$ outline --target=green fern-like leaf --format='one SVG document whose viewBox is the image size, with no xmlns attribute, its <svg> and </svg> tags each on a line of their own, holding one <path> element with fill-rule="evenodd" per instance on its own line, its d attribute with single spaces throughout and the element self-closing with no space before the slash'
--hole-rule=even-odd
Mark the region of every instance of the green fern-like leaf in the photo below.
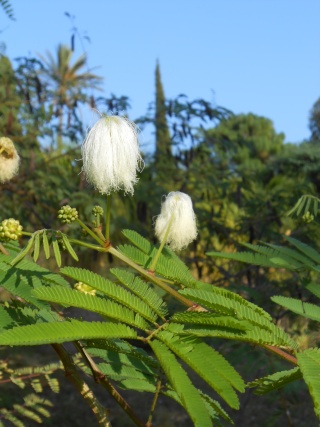
<svg viewBox="0 0 320 427">
<path fill-rule="evenodd" d="M 152 257 L 144 253 L 140 250 L 132 245 L 125 244 L 123 245 L 119 245 L 118 248 L 119 252 L 125 255 L 132 260 L 137 264 L 142 266 L 146 268 L 150 264 Z"/>
<path fill-rule="evenodd" d="M 151 376 L 156 376 L 158 371 L 159 365 L 157 361 L 149 356 L 147 357 L 131 348 L 130 352 L 126 353 L 120 352 L 121 348 L 116 351 L 110 349 L 108 350 L 89 348 L 88 350 L 91 355 L 101 358 L 104 362 L 113 365 L 114 367 L 118 367 L 125 366 L 132 367 L 136 370 Z"/>
<path fill-rule="evenodd" d="M 193 422 L 196 427 L 212 427 L 211 418 L 204 402 L 198 390 L 194 386 L 188 377 L 186 373 L 173 354 L 166 345 L 157 340 L 153 340 L 150 344 L 151 347 L 159 361 L 165 373 L 173 388 L 176 392 L 183 406 L 188 413 Z"/>
<path fill-rule="evenodd" d="M 320 321 L 320 307 L 310 303 L 304 302 L 298 299 L 280 296 L 275 296 L 270 299 L 274 302 L 292 311 L 305 317 L 313 320 Z"/>
<path fill-rule="evenodd" d="M 165 303 L 151 287 L 145 282 L 141 279 L 130 272 L 126 270 L 117 268 L 115 269 L 111 269 L 110 271 L 123 285 L 127 287 L 137 296 L 150 306 L 153 311 L 156 312 L 159 317 L 164 318 L 168 313 L 167 307 Z"/>
<path fill-rule="evenodd" d="M 58 379 L 50 376 L 49 375 L 45 375 L 44 378 L 45 378 L 48 385 L 52 391 L 52 392 L 57 393 L 59 393 L 60 389 L 60 385 Z"/>
<path fill-rule="evenodd" d="M 138 369 L 142 369 L 141 366 L 148 366 L 147 371 L 148 373 L 150 368 L 151 372 L 159 369 L 159 364 L 157 360 L 152 357 L 141 348 L 137 348 L 125 341 L 119 339 L 109 340 L 87 340 L 87 348 L 90 354 L 92 354 L 104 360 L 108 357 L 105 352 L 106 350 L 108 355 L 114 353 L 117 360 L 121 357 L 127 356 L 130 361 L 130 363 Z"/>
<path fill-rule="evenodd" d="M 194 281 L 194 280 L 187 266 L 182 262 L 178 256 L 167 247 L 165 247 L 161 254 L 156 266 L 156 272 L 159 274 L 185 284 L 190 282 L 191 285 Z M 123 233 L 128 240 L 132 243 L 140 250 L 140 255 L 137 250 L 132 249 L 132 246 L 121 247 L 121 250 L 124 250 L 129 257 L 136 260 L 141 265 L 143 265 L 146 269 L 157 252 L 157 248 L 135 231 L 129 230 L 124 230 Z"/>
<path fill-rule="evenodd" d="M 30 384 L 31 384 L 31 385 L 33 389 L 36 393 L 40 393 L 44 390 L 43 389 L 41 382 L 39 378 L 35 378 L 37 379 L 33 379 Z"/>
<path fill-rule="evenodd" d="M 9 254 L 14 255 L 15 255 L 19 253 L 21 249 L 18 241 L 10 241 L 8 242 L 4 242 L 3 245 L 9 253 Z M 1 252 L 0 255 L 4 256 L 3 255 Z"/>
<path fill-rule="evenodd" d="M 311 260 L 318 264 L 319 266 L 320 262 L 320 254 L 314 249 L 308 245 L 299 241 L 298 240 L 291 237 L 285 236 L 286 240 L 291 244 L 297 248 L 297 249 Z"/>
<path fill-rule="evenodd" d="M 320 285 L 317 283 L 311 282 L 306 285 L 306 289 L 313 294 L 319 298 L 320 298 Z"/>
<path fill-rule="evenodd" d="M 269 344 L 292 348 L 297 348 L 297 344 L 281 329 L 276 327 L 270 320 L 262 316 L 249 305 L 245 299 L 242 303 L 238 299 L 233 300 L 217 293 L 213 289 L 212 292 L 192 289 L 186 289 L 179 292 L 204 307 L 206 307 L 219 314 L 225 314 L 240 320 L 247 320 L 252 326 L 251 330 L 247 330 L 240 334 L 237 334 L 215 330 L 211 330 L 208 328 L 188 328 L 189 332 L 200 334 L 206 333 L 202 336 L 218 336 L 228 338 L 235 338 L 236 336 L 241 340 L 252 342 Z"/>
<path fill-rule="evenodd" d="M 287 214 L 289 216 L 294 214 L 298 217 L 301 213 L 305 214 L 308 212 L 312 213 L 316 217 L 318 213 L 318 206 L 320 201 L 317 197 L 310 195 L 303 195 L 303 196 L 299 198 L 299 199 L 295 205 Z"/>
<path fill-rule="evenodd" d="M 38 300 L 32 293 L 32 288 L 29 282 L 26 277 L 19 275 L 15 269 L 5 269 L 9 266 L 2 264 L 0 266 L 0 285 L 14 296 L 24 300 L 29 303 L 33 304 L 35 306 L 40 309 L 45 308 L 49 309 L 48 304 Z M 33 280 L 33 284 L 35 284 L 36 280 Z"/>
<path fill-rule="evenodd" d="M 68 282 L 60 275 L 52 272 L 46 269 L 41 267 L 37 264 L 33 262 L 26 259 L 21 260 L 18 265 L 12 267 L 11 264 L 14 257 L 12 256 L 6 256 L 0 253 L 0 270 L 18 272 L 16 273 L 20 275 L 28 278 L 28 281 L 37 280 L 43 284 L 51 285 L 54 284 L 66 287 L 70 287 L 69 286 Z"/>
<path fill-rule="evenodd" d="M 155 377 L 147 374 L 141 371 L 135 369 L 134 367 L 120 364 L 115 364 L 101 363 L 98 365 L 99 369 L 103 374 L 116 381 L 121 381 L 130 379 L 137 380 L 144 380 L 154 385 L 155 385 Z"/>
<path fill-rule="evenodd" d="M 320 419 L 320 383 L 319 379 L 320 367 L 320 349 L 308 349 L 303 352 L 297 353 L 297 357 L 300 369 L 302 373 L 303 378 L 306 383 L 308 387 L 314 403 L 314 409 L 316 414 Z"/>
<path fill-rule="evenodd" d="M 150 322 L 154 323 L 157 318 L 157 314 L 144 302 L 130 292 L 104 278 L 103 277 L 88 270 L 70 267 L 65 267 L 61 269 L 62 273 L 76 280 L 84 283 L 101 292 L 110 298 L 119 303 L 139 314 Z"/>
<path fill-rule="evenodd" d="M 290 370 L 283 371 L 272 374 L 255 380 L 249 383 L 249 387 L 257 387 L 254 394 L 265 394 L 271 391 L 273 391 L 281 388 L 292 382 L 302 378 L 302 375 L 299 366 Z"/>
<path fill-rule="evenodd" d="M 143 237 L 138 233 L 135 231 L 127 229 L 126 229 L 122 231 L 122 234 L 136 246 L 144 253 L 148 255 L 150 255 L 154 248 L 148 240 Z"/>
<path fill-rule="evenodd" d="M 0 306 L 0 328 L 6 329 L 11 328 L 15 326 L 39 323 L 52 321 L 56 321 L 61 320 L 60 316 L 56 312 L 50 311 L 46 309 L 37 310 L 25 305 L 19 305 L 19 303 L 15 303 L 14 305 Z"/>
<path fill-rule="evenodd" d="M 83 339 L 102 338 L 137 338 L 136 332 L 125 325 L 120 324 L 116 325 L 111 323 L 91 322 L 87 322 L 75 320 L 70 321 L 45 323 L 23 326 L 13 328 L 0 333 L 0 345 L 10 345 L 14 346 L 21 345 L 33 345 L 59 343 Z"/>
<path fill-rule="evenodd" d="M 299 252 L 293 249 L 287 247 L 283 247 L 278 245 L 263 243 L 263 245 L 255 245 L 247 243 L 242 243 L 242 245 L 251 250 L 266 256 L 274 263 L 278 265 L 286 265 L 290 269 L 297 269 L 302 268 L 306 265 L 311 265 L 315 264 L 307 257 L 306 257 Z M 278 260 L 276 262 L 273 260 Z"/>
<path fill-rule="evenodd" d="M 227 421 L 231 424 L 234 424 L 232 420 L 226 412 L 221 406 L 219 402 L 213 399 L 209 396 L 206 394 L 202 392 L 200 392 L 201 396 L 203 399 L 211 416 L 217 425 L 220 425 L 219 420 L 217 417 L 218 416 L 225 419 Z"/>
<path fill-rule="evenodd" d="M 156 389 L 156 384 L 149 381 L 139 379 L 135 379 L 129 378 L 131 379 L 125 379 L 118 382 L 117 385 L 121 388 L 127 390 L 133 390 L 139 392 L 146 392 L 155 393 Z"/>
<path fill-rule="evenodd" d="M 10 375 L 9 377 L 12 382 L 21 388 L 24 388 L 29 381 L 31 385 L 37 393 L 41 393 L 43 385 L 48 385 L 54 393 L 58 393 L 60 389 L 59 382 L 56 378 L 51 375 L 58 370 L 62 370 L 63 366 L 61 362 L 60 363 L 50 364 L 45 365 L 41 366 L 30 367 L 26 367 L 15 369 L 10 369 Z"/>
<path fill-rule="evenodd" d="M 146 329 L 148 325 L 140 315 L 125 307 L 109 300 L 80 292 L 76 290 L 67 289 L 56 286 L 49 288 L 45 287 L 39 288 L 33 292 L 37 298 L 56 303 L 68 306 L 78 307 L 89 311 L 97 313 L 108 318 L 114 319 L 119 321 L 144 330 Z"/>
<path fill-rule="evenodd" d="M 182 312 L 174 315 L 171 319 L 174 322 L 181 323 L 185 325 L 198 325 L 211 326 L 220 330 L 224 330 L 235 333 L 248 330 L 252 328 L 249 322 L 236 319 L 229 316 L 222 316 L 211 313 L 201 312 Z"/>
<path fill-rule="evenodd" d="M 0 416 L 4 419 L 9 421 L 16 427 L 25 427 L 23 422 L 20 420 L 12 413 L 8 410 L 4 408 L 0 409 Z"/>
<path fill-rule="evenodd" d="M 162 341 L 180 358 L 186 363 L 214 389 L 232 408 L 239 409 L 239 401 L 233 387 L 243 393 L 245 388 L 245 383 L 235 369 L 224 359 L 222 355 L 206 344 L 194 337 L 174 336 L 166 331 L 158 334 L 157 337 Z"/>
<path fill-rule="evenodd" d="M 230 259 L 236 261 L 243 262 L 248 264 L 261 266 L 263 267 L 267 267 L 280 268 L 280 266 L 272 261 L 268 256 L 262 254 L 250 252 L 220 253 L 222 252 L 207 252 L 206 255 L 219 258 Z"/>
<path fill-rule="evenodd" d="M 262 317 L 272 322 L 272 318 L 269 313 L 268 313 L 260 307 L 249 301 L 244 299 L 242 296 L 236 293 L 229 290 L 211 285 L 210 284 L 197 281 L 195 285 L 195 289 L 197 289 L 205 291 L 212 292 L 216 294 L 221 295 L 230 300 L 239 302 L 241 305 L 245 304 L 246 306 L 254 311 Z"/>
<path fill-rule="evenodd" d="M 182 263 L 177 261 L 172 257 L 166 257 L 162 255 L 159 259 L 156 266 L 155 271 L 160 275 L 164 277 L 172 280 L 178 284 L 182 284 L 186 287 L 194 288 L 196 281 L 187 267 Z"/>
<path fill-rule="evenodd" d="M 226 314 L 234 317 L 240 320 L 247 320 L 254 324 L 267 328 L 269 328 L 271 322 L 265 317 L 261 316 L 260 309 L 257 311 L 253 308 L 251 303 L 242 298 L 240 301 L 238 297 L 233 298 L 233 293 L 227 294 L 216 293 L 214 288 L 211 292 L 208 291 L 189 289 L 179 291 L 181 294 L 204 307 L 206 307 L 219 314 Z"/>
</svg>

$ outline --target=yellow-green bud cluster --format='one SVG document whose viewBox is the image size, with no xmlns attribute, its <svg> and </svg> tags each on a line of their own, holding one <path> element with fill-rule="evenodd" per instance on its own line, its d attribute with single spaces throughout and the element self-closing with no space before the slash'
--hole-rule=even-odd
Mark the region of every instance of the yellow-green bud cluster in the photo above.
<svg viewBox="0 0 320 427">
<path fill-rule="evenodd" d="M 0 224 L 0 240 L 8 241 L 11 240 L 18 240 L 18 239 L 22 234 L 23 227 L 20 225 L 19 221 L 12 218 L 8 219 L 4 219 Z"/>
<path fill-rule="evenodd" d="M 61 221 L 63 223 L 70 223 L 76 220 L 77 217 L 78 219 L 78 213 L 76 209 L 77 208 L 73 208 L 68 205 L 64 205 L 66 206 L 61 207 L 59 211 L 58 212 L 58 217 Z"/>
<path fill-rule="evenodd" d="M 313 216 L 310 212 L 306 212 L 302 217 L 302 219 L 305 223 L 309 223 L 313 221 L 314 219 L 314 214 Z"/>
<path fill-rule="evenodd" d="M 99 216 L 102 216 L 104 212 L 102 207 L 97 205 L 98 206 L 96 206 L 92 209 L 92 213 L 96 218 L 99 214 Z"/>
</svg>

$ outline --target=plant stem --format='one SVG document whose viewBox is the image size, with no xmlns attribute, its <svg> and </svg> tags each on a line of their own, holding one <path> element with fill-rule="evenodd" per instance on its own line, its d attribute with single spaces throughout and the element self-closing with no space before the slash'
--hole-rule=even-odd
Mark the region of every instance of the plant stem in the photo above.
<svg viewBox="0 0 320 427">
<path fill-rule="evenodd" d="M 114 247 L 110 246 L 107 251 L 113 255 L 117 258 L 121 260 L 134 269 L 139 272 L 142 276 L 146 278 L 153 283 L 164 290 L 178 300 L 183 304 L 189 307 L 195 306 L 193 302 L 181 295 L 175 290 L 147 271 L 135 263 L 130 259 L 121 253 L 116 249 Z"/>
<path fill-rule="evenodd" d="M 171 227 L 174 219 L 174 214 L 172 214 L 172 215 L 169 222 L 163 239 L 153 260 L 152 261 L 152 262 L 149 269 L 150 271 L 154 271 L 158 260 L 160 256 L 164 246 L 166 244 Z"/>
<path fill-rule="evenodd" d="M 52 346 L 56 352 L 63 364 L 65 370 L 65 374 L 67 378 L 75 387 L 81 395 L 86 401 L 89 406 L 96 417 L 100 427 L 111 427 L 111 423 L 109 419 L 108 412 L 101 404 L 96 397 L 93 392 L 85 381 L 81 377 L 78 373 L 71 356 L 65 349 L 61 344 L 52 344 Z"/>
<path fill-rule="evenodd" d="M 80 352 L 84 358 L 92 373 L 96 383 L 98 383 L 102 385 L 122 408 L 136 425 L 139 427 L 145 427 L 145 424 L 140 420 L 131 407 L 115 388 L 109 381 L 106 377 L 100 370 L 92 358 L 81 344 L 80 342 L 75 341 L 74 344 Z"/>
<path fill-rule="evenodd" d="M 4 246 L 0 243 L 0 252 L 3 253 L 3 254 L 8 256 L 9 254 L 9 253 Z"/>
<path fill-rule="evenodd" d="M 154 396 L 150 410 L 150 412 L 146 426 L 147 427 L 152 427 L 152 420 L 156 405 L 160 392 L 162 383 L 160 377 L 157 382 L 155 395 Z"/>
<path fill-rule="evenodd" d="M 104 241 L 97 236 L 91 229 L 78 218 L 76 218 L 76 220 L 81 227 L 94 239 L 102 246 L 104 245 Z"/>
<path fill-rule="evenodd" d="M 277 355 L 293 364 L 298 365 L 298 363 L 297 358 L 288 353 L 281 349 L 270 345 L 264 345 L 262 344 L 261 346 L 272 352 Z"/>
<path fill-rule="evenodd" d="M 111 209 L 111 195 L 107 195 L 106 198 L 106 204 L 105 223 L 105 233 L 106 241 L 109 241 L 110 239 L 110 227 Z"/>
<path fill-rule="evenodd" d="M 99 252 L 107 252 L 107 249 L 101 246 L 98 246 L 85 242 L 75 239 L 69 238 L 70 243 L 73 243 L 78 245 L 81 246 L 98 251 Z"/>
</svg>

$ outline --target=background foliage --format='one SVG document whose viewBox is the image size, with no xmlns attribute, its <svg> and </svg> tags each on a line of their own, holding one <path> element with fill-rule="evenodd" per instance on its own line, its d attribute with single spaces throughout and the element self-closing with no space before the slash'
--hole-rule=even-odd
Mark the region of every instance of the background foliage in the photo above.
<svg viewBox="0 0 320 427">
<path fill-rule="evenodd" d="M 277 134 L 270 120 L 253 114 L 235 115 L 226 108 L 214 106 L 202 99 L 190 100 L 183 94 L 174 99 L 166 99 L 161 80 L 160 64 L 156 64 L 155 76 L 156 98 L 150 105 L 145 117 L 136 118 L 141 128 L 153 126 L 155 137 L 155 153 L 144 153 L 146 166 L 137 186 L 134 199 L 118 194 L 114 198 L 115 209 L 112 220 L 113 240 L 124 241 L 118 230 L 132 226 L 145 237 L 153 241 L 152 218 L 158 214 L 160 198 L 170 190 L 184 191 L 192 197 L 199 224 L 199 238 L 183 256 L 195 279 L 236 292 L 270 312 L 274 318 L 307 347 L 318 345 L 312 323 L 299 320 L 272 302 L 269 297 L 278 294 L 314 303 L 314 296 L 305 290 L 305 276 L 298 275 L 296 271 L 272 266 L 247 266 L 231 258 L 207 258 L 204 253 L 211 251 L 230 253 L 240 249 L 242 243 L 258 244 L 261 240 L 283 245 L 284 236 L 299 238 L 319 250 L 319 228 L 315 222 L 306 223 L 304 218 L 287 217 L 287 213 L 302 194 L 316 195 L 320 192 L 319 122 L 319 100 L 315 102 L 310 114 L 311 138 L 296 145 L 286 142 L 283 134 Z M 58 207 L 72 202 L 86 222 L 91 222 L 92 192 L 81 175 L 79 144 L 85 136 L 85 125 L 80 119 L 82 108 L 86 106 L 130 113 L 130 103 L 126 96 L 96 94 L 101 78 L 88 68 L 85 55 L 74 60 L 71 46 L 60 44 L 56 52 L 36 58 L 20 57 L 13 65 L 5 55 L 0 56 L 0 133 L 14 141 L 22 160 L 19 175 L 11 181 L 2 185 L 0 195 L 1 219 L 10 217 L 19 218 L 26 230 L 41 228 L 65 230 L 57 223 L 56 212 Z M 94 265 L 97 273 L 107 264 L 100 256 L 79 252 L 81 267 L 90 268 Z M 302 391 L 292 390 L 282 398 L 290 415 L 293 409 L 293 402 Z M 24 404 L 41 408 L 44 418 L 46 409 L 31 393 Z M 265 417 L 280 425 L 286 415 L 274 411 Z M 50 387 L 50 374 L 61 366 L 50 366 L 42 387 Z M 9 17 L 13 18 L 13 11 L 8 2 L 0 2 Z M 79 230 L 71 228 L 72 238 L 82 237 Z M 108 260 L 111 266 L 118 266 L 110 254 Z M 100 195 L 94 194 L 94 203 L 101 203 Z M 5 366 L 4 371 L 13 379 L 11 370 Z M 236 349 L 239 356 L 244 350 L 239 344 Z M 232 353 L 231 348 L 223 344 L 226 352 Z M 292 417 L 294 423 L 299 416 L 295 413 Z M 71 256 L 64 254 L 66 263 Z M 246 371 L 246 366 L 239 366 L 240 370 Z M 2 298 L 9 296 L 2 290 Z M 269 361 L 263 360 L 267 368 Z M 51 265 L 43 259 L 44 265 Z M 31 366 L 28 375 L 34 371 Z"/>
</svg>

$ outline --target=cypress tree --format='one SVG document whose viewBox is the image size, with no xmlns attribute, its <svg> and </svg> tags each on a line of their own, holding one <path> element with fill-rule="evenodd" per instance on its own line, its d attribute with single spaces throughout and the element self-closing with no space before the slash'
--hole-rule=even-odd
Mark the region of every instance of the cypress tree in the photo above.
<svg viewBox="0 0 320 427">
<path fill-rule="evenodd" d="M 155 162 L 157 171 L 159 172 L 173 165 L 173 159 L 171 141 L 170 133 L 169 128 L 167 123 L 166 114 L 165 97 L 162 83 L 159 63 L 157 61 L 155 77 L 156 75 L 156 98 L 155 117 L 156 139 L 156 143 Z"/>
<path fill-rule="evenodd" d="M 2 55 L 0 57 L 0 82 L 1 80 L 0 89 L 0 130 L 1 136 L 11 137 L 20 136 L 22 133 L 22 129 L 17 117 L 22 101 L 17 93 L 15 77 L 10 60 L 6 56 Z"/>
</svg>

